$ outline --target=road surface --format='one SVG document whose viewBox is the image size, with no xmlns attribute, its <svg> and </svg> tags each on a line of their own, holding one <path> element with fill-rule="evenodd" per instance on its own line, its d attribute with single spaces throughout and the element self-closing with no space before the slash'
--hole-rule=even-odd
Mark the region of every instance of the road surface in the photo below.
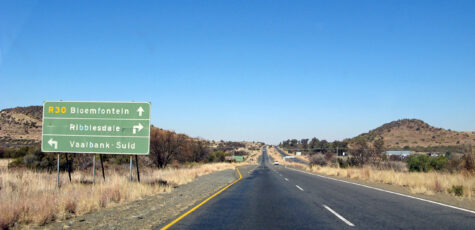
<svg viewBox="0 0 475 230">
<path fill-rule="evenodd" d="M 169 229 L 336 229 L 475 229 L 475 214 L 405 197 L 355 185 L 315 176 L 280 166 L 273 166 L 265 150 L 259 161 L 260 165 L 252 171 L 243 172 L 244 178 L 185 217 Z"/>
<path fill-rule="evenodd" d="M 291 158 L 287 160 L 293 161 L 298 163 L 307 164 L 308 164 L 308 162 L 298 158 Z M 291 156 L 288 154 L 287 154 L 279 148 L 276 146 L 274 146 L 274 147 L 278 153 L 280 153 L 283 157 L 287 156 Z"/>
</svg>

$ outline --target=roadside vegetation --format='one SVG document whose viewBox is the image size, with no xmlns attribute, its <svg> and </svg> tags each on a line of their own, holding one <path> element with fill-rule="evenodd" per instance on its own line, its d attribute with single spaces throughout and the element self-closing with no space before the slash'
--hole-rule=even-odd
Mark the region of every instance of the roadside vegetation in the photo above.
<svg viewBox="0 0 475 230">
<path fill-rule="evenodd" d="M 61 188 L 56 188 L 56 174 L 43 171 L 32 171 L 24 168 L 6 170 L 2 170 L 0 176 L 0 223 L 0 229 L 7 229 L 17 223 L 42 225 L 55 220 L 67 219 L 76 215 L 80 215 L 103 208 L 141 199 L 147 196 L 173 191 L 173 187 L 188 183 L 200 176 L 217 171 L 235 168 L 239 164 L 233 163 L 212 163 L 208 164 L 200 164 L 186 165 L 179 168 L 170 167 L 162 169 L 150 168 L 143 169 L 141 173 L 141 183 L 129 180 L 127 166 L 110 166 L 107 170 L 105 182 L 100 175 L 96 175 L 95 185 L 92 185 L 92 178 L 91 171 L 77 171 L 72 174 L 72 181 L 69 182 L 68 173 L 61 173 Z"/>
<path fill-rule="evenodd" d="M 309 161 L 309 166 L 297 163 L 284 162 L 285 166 L 291 164 L 312 172 L 330 176 L 401 186 L 408 189 L 411 193 L 428 195 L 443 194 L 471 200 L 475 192 L 475 152 L 471 145 L 462 145 L 454 149 L 460 149 L 459 153 L 446 152 L 437 156 L 430 156 L 426 154 L 414 154 L 405 158 L 398 156 L 386 156 L 384 138 L 376 138 L 370 143 L 362 137 L 352 141 L 334 142 L 320 141 L 314 137 L 309 143 L 308 139 L 296 140 L 288 140 L 281 143 L 281 147 L 292 152 L 301 151 Z"/>
<path fill-rule="evenodd" d="M 103 155 L 105 171 L 105 179 L 103 181 L 99 157 L 96 157 L 96 176 L 93 185 L 92 176 L 92 154 L 69 154 L 67 162 L 65 153 L 60 155 L 60 189 L 56 184 L 56 167 L 57 155 L 53 153 L 43 153 L 38 145 L 19 148 L 0 149 L 0 229 L 7 229 L 19 225 L 42 225 L 57 220 L 67 219 L 104 208 L 142 199 L 148 196 L 171 192 L 173 188 L 193 181 L 197 177 L 218 171 L 232 169 L 243 164 L 256 163 L 263 143 L 249 143 L 220 141 L 216 142 L 193 138 L 186 135 L 152 127 L 150 155 L 138 157 L 140 168 L 140 184 L 136 180 L 136 173 L 134 168 L 134 181 L 129 180 L 129 155 Z M 240 163 L 225 158 L 233 155 L 243 157 L 245 161 Z M 71 171 L 71 183 L 67 172 L 68 166 Z"/>
</svg>

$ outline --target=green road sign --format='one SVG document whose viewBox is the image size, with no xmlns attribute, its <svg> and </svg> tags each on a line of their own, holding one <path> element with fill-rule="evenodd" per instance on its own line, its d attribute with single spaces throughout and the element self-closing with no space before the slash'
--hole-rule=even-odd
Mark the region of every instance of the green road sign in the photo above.
<svg viewBox="0 0 475 230">
<path fill-rule="evenodd" d="M 149 154 L 150 136 L 150 103 L 138 102 L 81 102 L 49 101 L 43 103 L 42 152 L 88 153 L 113 154 L 135 154 L 139 155 Z"/>
</svg>

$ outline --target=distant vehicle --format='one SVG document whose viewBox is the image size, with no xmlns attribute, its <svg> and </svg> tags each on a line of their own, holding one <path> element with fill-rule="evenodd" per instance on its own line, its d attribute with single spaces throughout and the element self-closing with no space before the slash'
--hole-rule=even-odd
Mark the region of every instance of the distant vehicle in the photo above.
<svg viewBox="0 0 475 230">
<path fill-rule="evenodd" d="M 279 165 L 279 162 L 278 161 L 274 161 L 273 165 L 274 164 L 275 165 Z"/>
</svg>

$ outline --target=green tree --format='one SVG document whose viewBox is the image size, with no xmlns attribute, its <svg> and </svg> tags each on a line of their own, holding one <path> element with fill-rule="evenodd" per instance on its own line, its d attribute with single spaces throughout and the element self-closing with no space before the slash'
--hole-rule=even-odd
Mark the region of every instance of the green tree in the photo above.
<svg viewBox="0 0 475 230">
<path fill-rule="evenodd" d="M 290 142 L 290 147 L 297 147 L 298 141 L 297 139 L 292 139 Z"/>
<path fill-rule="evenodd" d="M 310 148 L 313 149 L 318 148 L 319 144 L 319 139 L 318 139 L 315 137 L 311 139 L 310 144 Z"/>
<path fill-rule="evenodd" d="M 320 151 L 323 153 L 327 152 L 329 150 L 330 144 L 328 141 L 324 140 L 322 140 L 321 142 L 320 140 L 319 147 Z"/>
<path fill-rule="evenodd" d="M 371 156 L 371 154 L 368 148 L 368 145 L 365 139 L 360 138 L 354 143 L 354 147 L 352 148 L 351 153 L 353 156 L 355 163 L 355 164 L 360 166 L 368 162 Z"/>
<path fill-rule="evenodd" d="M 301 139 L 301 141 L 300 141 L 302 145 L 303 150 L 304 149 L 308 149 L 308 143 L 309 139 Z"/>
<path fill-rule="evenodd" d="M 376 139 L 373 144 L 373 145 L 375 152 L 376 155 L 381 156 L 384 152 L 385 148 L 384 147 L 384 140 L 381 136 L 380 138 Z"/>
</svg>

